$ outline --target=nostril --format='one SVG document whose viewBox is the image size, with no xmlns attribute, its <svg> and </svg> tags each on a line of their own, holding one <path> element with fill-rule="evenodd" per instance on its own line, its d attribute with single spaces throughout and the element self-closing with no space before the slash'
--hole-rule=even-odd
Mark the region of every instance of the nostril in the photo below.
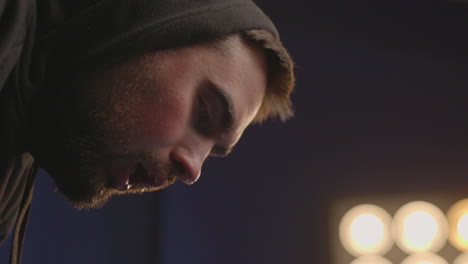
<svg viewBox="0 0 468 264">
<path fill-rule="evenodd" d="M 177 160 L 172 160 L 172 166 L 173 174 L 177 175 L 175 176 L 184 175 L 186 173 L 186 169 L 184 165 L 184 164 Z"/>
</svg>

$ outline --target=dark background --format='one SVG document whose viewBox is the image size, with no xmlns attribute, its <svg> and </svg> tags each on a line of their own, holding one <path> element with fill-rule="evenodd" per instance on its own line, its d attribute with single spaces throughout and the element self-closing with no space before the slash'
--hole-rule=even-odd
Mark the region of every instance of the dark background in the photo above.
<svg viewBox="0 0 468 264">
<path fill-rule="evenodd" d="M 457 2 L 435 1 L 406 1 L 387 3 L 377 1 L 288 1 L 258 0 L 259 4 L 277 25 L 285 44 L 291 52 L 297 67 L 297 90 L 293 95 L 296 117 L 285 124 L 275 120 L 249 129 L 230 158 L 208 161 L 201 179 L 193 187 L 179 184 L 158 193 L 115 198 L 100 211 L 75 212 L 54 191 L 50 180 L 42 171 L 38 177 L 30 222 L 25 244 L 24 263 L 89 263 L 228 264 L 241 263 L 298 264 L 330 262 L 329 214 L 332 201 L 350 196 L 409 193 L 452 192 L 468 189 L 468 5 Z M 0 253 L 3 260 L 7 257 L 8 246 L 3 246 Z"/>
</svg>

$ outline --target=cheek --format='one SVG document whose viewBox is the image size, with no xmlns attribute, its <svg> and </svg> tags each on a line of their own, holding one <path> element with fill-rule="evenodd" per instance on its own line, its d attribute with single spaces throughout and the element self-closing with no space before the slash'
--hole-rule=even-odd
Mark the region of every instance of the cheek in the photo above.
<svg viewBox="0 0 468 264">
<path fill-rule="evenodd" d="M 190 120 L 190 106 L 188 98 L 181 95 L 173 94 L 163 96 L 160 98 L 151 102 L 147 102 L 143 107 L 142 112 L 143 117 L 140 126 L 140 139 L 144 145 L 162 146 L 174 144 L 179 139 L 183 136 L 184 132 L 189 128 Z"/>
</svg>

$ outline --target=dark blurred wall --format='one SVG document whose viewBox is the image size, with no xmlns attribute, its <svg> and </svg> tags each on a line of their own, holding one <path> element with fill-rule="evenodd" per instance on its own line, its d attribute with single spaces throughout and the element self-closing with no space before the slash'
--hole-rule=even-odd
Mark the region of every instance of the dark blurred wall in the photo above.
<svg viewBox="0 0 468 264">
<path fill-rule="evenodd" d="M 461 4 L 435 1 L 407 1 L 384 3 L 376 1 L 288 1 L 259 0 L 258 2 L 277 25 L 297 64 L 297 90 L 293 96 L 297 116 L 285 124 L 276 121 L 249 128 L 230 158 L 209 160 L 198 183 L 192 186 L 179 184 L 158 193 L 116 198 L 100 211 L 75 212 L 54 192 L 51 181 L 43 174 L 39 175 L 25 247 L 24 263 L 93 263 L 232 264 L 236 263 L 303 264 L 328 262 L 327 205 L 332 198 L 355 194 L 445 190 L 468 188 L 468 92 L 468 7 Z M 6 259 L 8 247 L 3 245 L 0 252 L 1 261 Z"/>
<path fill-rule="evenodd" d="M 287 264 L 329 263 L 327 207 L 331 199 L 354 194 L 447 191 L 466 187 L 468 197 L 468 9 L 463 4 L 432 1 L 407 1 L 384 3 L 379 1 L 258 1 L 277 25 L 285 44 L 291 51 L 297 65 L 297 89 L 293 97 L 296 107 L 296 117 L 284 125 L 279 122 L 270 122 L 249 129 L 231 157 L 225 160 L 209 160 L 201 180 L 192 187 L 178 186 L 164 193 L 164 201 L 161 249 L 163 264 L 185 263 L 206 264 L 256 263 Z"/>
</svg>

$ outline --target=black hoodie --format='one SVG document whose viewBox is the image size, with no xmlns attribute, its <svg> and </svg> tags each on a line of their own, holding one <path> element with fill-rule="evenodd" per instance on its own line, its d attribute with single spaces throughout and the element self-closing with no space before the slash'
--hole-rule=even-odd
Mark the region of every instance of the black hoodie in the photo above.
<svg viewBox="0 0 468 264">
<path fill-rule="evenodd" d="M 269 31 L 278 37 L 275 27 L 265 14 L 250 0 L 58 0 L 0 0 L 0 199 L 0 242 L 4 240 L 16 222 L 15 236 L 12 247 L 12 263 L 20 263 L 21 246 L 31 199 L 34 175 L 38 166 L 30 152 L 31 146 L 28 135 L 40 130 L 29 120 L 31 106 L 37 98 L 52 100 L 68 92 L 63 88 L 91 73 L 126 59 L 149 51 L 187 45 L 231 34 L 253 29 L 263 29 Z"/>
</svg>

